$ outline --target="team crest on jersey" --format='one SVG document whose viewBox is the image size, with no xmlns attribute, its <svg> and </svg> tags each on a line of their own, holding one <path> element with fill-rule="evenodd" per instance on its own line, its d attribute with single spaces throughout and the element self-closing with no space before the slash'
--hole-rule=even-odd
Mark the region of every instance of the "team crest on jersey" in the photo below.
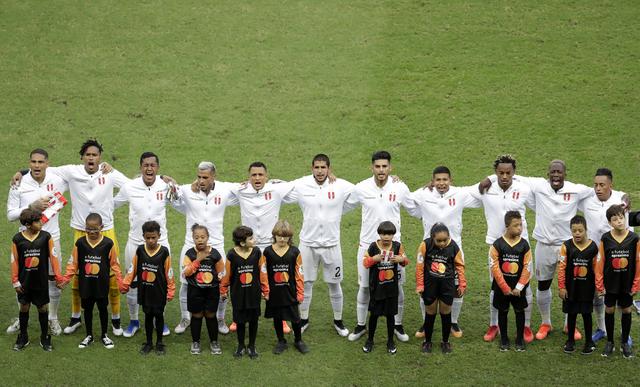
<svg viewBox="0 0 640 387">
<path fill-rule="evenodd" d="M 569 202 L 567 201 L 571 201 L 571 193 L 564 193 L 563 196 L 564 201 Z"/>
<path fill-rule="evenodd" d="M 264 195 L 265 200 L 271 200 L 272 198 L 272 193 L 270 192 L 266 192 Z"/>
<path fill-rule="evenodd" d="M 512 193 L 512 197 L 514 200 L 518 200 L 520 196 L 520 192 L 514 192 Z"/>
<path fill-rule="evenodd" d="M 389 201 L 391 202 L 395 202 L 396 200 L 396 194 L 394 193 L 390 193 L 389 196 Z"/>
<path fill-rule="evenodd" d="M 164 193 L 160 191 L 158 192 L 156 192 L 156 196 L 157 200 L 162 201 L 164 197 Z"/>
<path fill-rule="evenodd" d="M 106 178 L 104 177 L 99 177 L 97 180 L 99 185 L 103 185 L 106 184 Z"/>
<path fill-rule="evenodd" d="M 54 189 L 54 185 L 52 184 L 47 184 L 46 187 L 47 191 L 52 192 Z"/>
<path fill-rule="evenodd" d="M 456 199 L 454 198 L 449 198 L 448 200 L 449 206 L 453 206 L 452 207 L 456 205 Z"/>
<path fill-rule="evenodd" d="M 328 193 L 328 199 L 335 199 L 335 192 L 331 191 L 329 192 Z"/>
<path fill-rule="evenodd" d="M 215 205 L 220 205 L 221 203 L 221 198 L 219 196 L 215 196 L 213 200 Z"/>
</svg>

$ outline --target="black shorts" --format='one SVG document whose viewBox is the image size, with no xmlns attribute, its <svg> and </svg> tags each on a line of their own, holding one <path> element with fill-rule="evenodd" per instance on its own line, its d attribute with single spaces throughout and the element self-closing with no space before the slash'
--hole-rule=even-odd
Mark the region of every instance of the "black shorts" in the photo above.
<svg viewBox="0 0 640 387">
<path fill-rule="evenodd" d="M 606 293 L 604 297 L 604 302 L 606 307 L 615 307 L 616 305 L 621 308 L 627 308 L 631 306 L 633 302 L 633 298 L 630 294 L 626 293 L 616 294 Z"/>
<path fill-rule="evenodd" d="M 520 311 L 525 309 L 528 305 L 525 294 L 525 289 L 523 289 L 520 296 L 518 297 L 510 295 L 505 295 L 500 291 L 494 291 L 493 305 L 497 310 L 501 311 L 508 310 L 510 305 L 512 305 L 515 311 Z"/>
<path fill-rule="evenodd" d="M 267 302 L 265 310 L 265 318 L 272 318 L 287 321 L 297 322 L 300 321 L 300 316 L 299 311 L 298 304 L 282 306 L 272 306 Z"/>
<path fill-rule="evenodd" d="M 378 316 L 393 316 L 397 314 L 398 310 L 398 297 L 385 298 L 387 299 L 377 300 L 371 299 L 369 306 L 369 310 L 371 315 Z"/>
<path fill-rule="evenodd" d="M 93 306 L 95 304 L 98 308 L 102 307 L 106 307 L 108 304 L 108 297 L 100 298 L 96 298 L 91 297 L 87 298 L 81 298 L 81 305 L 83 309 L 86 309 Z"/>
<path fill-rule="evenodd" d="M 584 301 L 573 301 L 567 300 L 563 301 L 562 308 L 563 313 L 574 314 L 589 314 L 593 312 L 593 301 L 586 302 Z"/>
<path fill-rule="evenodd" d="M 142 305 L 143 312 L 146 314 L 156 315 L 160 315 L 164 313 L 165 305 L 157 306 L 152 306 Z"/>
<path fill-rule="evenodd" d="M 260 307 L 256 308 L 248 309 L 244 309 L 238 310 L 237 308 L 233 308 L 232 315 L 233 313 L 233 321 L 239 324 L 243 324 L 249 322 L 258 320 L 261 313 Z"/>
<path fill-rule="evenodd" d="M 442 278 L 432 277 L 428 275 L 424 290 L 422 295 L 425 305 L 430 305 L 437 299 L 448 305 L 452 305 L 453 301 L 457 294 L 457 288 L 455 284 L 455 280 L 452 278 Z"/>
<path fill-rule="evenodd" d="M 188 285 L 187 294 L 187 310 L 191 313 L 199 313 L 204 311 L 209 312 L 213 312 L 217 311 L 220 296 L 218 287 L 212 287 L 202 288 L 190 285 Z"/>
<path fill-rule="evenodd" d="M 23 292 L 17 295 L 18 302 L 22 305 L 33 304 L 39 308 L 49 303 L 49 293 L 48 288 L 40 289 L 32 289 L 30 290 L 23 288 Z"/>
</svg>

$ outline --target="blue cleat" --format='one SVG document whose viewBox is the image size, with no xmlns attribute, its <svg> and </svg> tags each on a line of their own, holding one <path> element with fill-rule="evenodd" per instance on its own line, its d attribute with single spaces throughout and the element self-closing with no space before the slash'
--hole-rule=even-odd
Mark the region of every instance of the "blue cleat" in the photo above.
<svg viewBox="0 0 640 387">
<path fill-rule="evenodd" d="M 164 324 L 163 329 L 163 336 L 169 336 L 171 333 L 171 331 L 168 325 L 166 324 Z"/>
<path fill-rule="evenodd" d="M 139 320 L 131 320 L 129 324 L 125 329 L 123 332 L 123 336 L 126 337 L 131 337 L 140 329 L 140 325 Z"/>
<path fill-rule="evenodd" d="M 600 329 L 597 329 L 592 336 L 592 339 L 594 343 L 606 337 L 606 332 Z"/>
</svg>

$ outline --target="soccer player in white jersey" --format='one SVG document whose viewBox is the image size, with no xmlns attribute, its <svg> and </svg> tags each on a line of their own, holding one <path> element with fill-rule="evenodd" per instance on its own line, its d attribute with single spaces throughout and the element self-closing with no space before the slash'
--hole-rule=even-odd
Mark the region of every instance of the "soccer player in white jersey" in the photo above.
<svg viewBox="0 0 640 387">
<path fill-rule="evenodd" d="M 462 213 L 465 208 L 480 208 L 481 202 L 471 193 L 478 190 L 476 186 L 462 187 L 451 186 L 452 179 L 450 170 L 445 166 L 438 166 L 433 171 L 430 185 L 414 191 L 410 196 L 418 210 L 415 216 L 422 219 L 424 231 L 424 239 L 429 238 L 431 229 L 435 223 L 443 223 L 449 230 L 450 236 L 460 248 L 464 261 L 464 256 L 461 239 L 462 229 Z M 451 314 L 452 325 L 450 330 L 454 337 L 462 337 L 462 331 L 459 326 L 458 321 L 463 301 L 463 297 L 454 297 Z M 423 316 L 425 315 L 424 302 L 421 297 L 420 304 Z M 415 336 L 424 338 L 422 326 Z"/>
<path fill-rule="evenodd" d="M 203 161 L 198 165 L 196 185 L 196 192 L 194 192 L 192 184 L 183 185 L 178 188 L 178 198 L 173 204 L 175 208 L 186 216 L 186 228 L 185 239 L 180 258 L 180 273 L 184 270 L 183 263 L 187 250 L 194 246 L 191 228 L 196 223 L 207 228 L 209 236 L 208 244 L 218 251 L 224 260 L 226 252 L 224 248 L 223 223 L 226 206 L 239 205 L 235 194 L 240 184 L 216 181 L 216 168 L 213 162 Z M 174 330 L 177 334 L 183 333 L 189 326 L 191 317 L 187 307 L 187 283 L 185 277 L 180 275 L 181 285 L 179 293 L 181 320 Z M 226 334 L 230 331 L 224 320 L 227 300 L 221 298 L 218 304 L 217 316 L 218 322 L 218 329 L 220 333 Z"/>
<path fill-rule="evenodd" d="M 357 298 L 357 324 L 353 332 L 349 334 L 348 339 L 353 342 L 363 336 L 366 332 L 366 320 L 370 297 L 369 290 L 369 271 L 363 265 L 364 255 L 369 245 L 378 239 L 377 228 L 382 221 L 390 221 L 396 226 L 397 232 L 392 240 L 399 241 L 401 237 L 400 228 L 401 224 L 400 209 L 401 204 L 410 213 L 417 211 L 410 197 L 410 192 L 405 183 L 388 178 L 391 171 L 391 155 L 386 151 L 378 151 L 372 155 L 372 168 L 373 176 L 357 184 L 353 192 L 347 200 L 345 211 L 355 208 L 358 204 L 362 204 L 362 219 L 359 246 L 357 257 L 358 281 L 359 288 Z M 406 342 L 410 339 L 405 332 L 402 323 L 404 304 L 404 294 L 403 285 L 405 281 L 405 271 L 403 267 L 399 273 L 398 313 L 395 317 L 395 327 L 394 332 L 400 341 Z"/>
<path fill-rule="evenodd" d="M 476 188 L 471 192 L 482 204 L 487 225 L 486 241 L 489 251 L 494 241 L 502 236 L 505 230 L 504 217 L 507 211 L 518 211 L 522 218 L 522 230 L 521 237 L 528 241 L 528 233 L 525 215 L 526 211 L 526 202 L 531 194 L 529 187 L 521 181 L 513 180 L 516 169 L 516 160 L 510 155 L 500 155 L 493 163 L 497 184 L 493 184 L 487 191 L 481 195 Z M 491 289 L 489 298 L 490 318 L 489 328 L 484 336 L 484 340 L 489 342 L 494 340 L 499 331 L 498 324 L 498 311 L 493 306 L 493 292 Z M 526 296 L 528 305 L 525 309 L 525 318 L 524 339 L 526 343 L 530 343 L 534 338 L 530 325 L 532 298 L 531 287 L 527 287 Z M 491 270 L 491 256 L 488 254 L 489 281 L 493 281 Z"/>
<path fill-rule="evenodd" d="M 303 222 L 301 231 L 299 248 L 301 253 L 304 276 L 304 300 L 299 308 L 303 332 L 309 325 L 309 311 L 312 298 L 312 289 L 318 275 L 318 268 L 322 263 L 323 279 L 327 284 L 334 317 L 333 325 L 340 336 L 345 337 L 350 333 L 342 321 L 343 301 L 343 295 L 341 284 L 343 277 L 343 261 L 340 242 L 340 226 L 345 202 L 354 189 L 354 185 L 342 179 L 337 179 L 332 182 L 328 181 L 331 172 L 329 156 L 323 154 L 317 154 L 312 161 L 312 174 L 293 181 L 294 189 L 290 195 L 291 199 L 297 202 L 303 212 Z"/>
<path fill-rule="evenodd" d="M 151 152 L 144 152 L 140 158 L 140 168 L 141 176 L 131 180 L 121 187 L 118 193 L 113 200 L 115 208 L 119 208 L 125 204 L 129 204 L 129 230 L 127 243 L 125 249 L 125 256 L 124 267 L 129 268 L 138 247 L 145 243 L 141 226 L 148 221 L 157 221 L 161 227 L 159 243 L 170 250 L 166 220 L 166 206 L 170 201 L 170 186 L 157 176 L 160 164 L 158 156 Z M 131 288 L 127 294 L 126 299 L 130 317 L 130 321 L 122 334 L 126 337 L 132 337 L 140 327 L 137 293 L 137 288 Z M 165 324 L 164 335 L 168 335 L 170 331 Z"/>
<path fill-rule="evenodd" d="M 594 179 L 594 188 L 589 196 L 579 204 L 579 210 L 582 211 L 587 222 L 588 237 L 598 245 L 603 234 L 611 230 L 611 227 L 606 218 L 606 212 L 609 207 L 616 204 L 622 205 L 628 208 L 629 202 L 629 198 L 624 192 L 613 190 L 613 175 L 610 169 L 605 168 L 601 168 L 596 171 Z M 606 336 L 606 329 L 604 319 L 604 298 L 596 294 L 594 297 L 594 309 L 596 317 L 597 328 L 592 337 L 592 341 L 597 342 Z"/>
<path fill-rule="evenodd" d="M 63 193 L 67 191 L 67 184 L 59 177 L 52 173 L 46 173 L 49 164 L 48 153 L 42 149 L 34 149 L 30 154 L 29 162 L 30 172 L 22 178 L 19 186 L 12 187 L 9 193 L 7 205 L 7 216 L 10 221 L 19 220 L 20 213 L 28 207 L 42 212 L 48 207 L 49 201 L 55 192 Z M 60 335 L 62 331 L 57 314 L 60 301 L 61 291 L 54 280 L 50 280 L 48 285 L 50 302 L 48 310 L 49 328 L 52 335 Z M 59 259 L 58 265 L 61 266 L 61 254 L 59 217 L 55 216 L 43 225 L 42 230 L 49 232 L 52 237 L 56 251 L 53 255 Z M 17 318 L 14 323 L 9 326 L 6 333 L 14 333 L 19 331 L 19 326 Z M 54 275 L 50 266 L 49 272 L 50 278 Z"/>
</svg>

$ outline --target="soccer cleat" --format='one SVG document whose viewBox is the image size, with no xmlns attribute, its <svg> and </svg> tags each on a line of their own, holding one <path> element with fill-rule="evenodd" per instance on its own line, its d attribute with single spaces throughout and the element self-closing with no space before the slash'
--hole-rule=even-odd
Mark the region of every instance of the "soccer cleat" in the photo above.
<svg viewBox="0 0 640 387">
<path fill-rule="evenodd" d="M 123 334 L 124 337 L 130 337 L 134 336 L 136 332 L 140 329 L 140 324 L 139 320 L 131 320 L 128 326 L 124 329 Z"/>
<path fill-rule="evenodd" d="M 273 352 L 274 354 L 278 355 L 283 353 L 288 347 L 286 340 L 282 341 L 278 341 L 274 347 Z"/>
<path fill-rule="evenodd" d="M 500 347 L 499 345 L 499 350 L 502 352 L 506 352 L 510 350 L 510 343 L 507 339 L 507 341 L 501 342 Z"/>
<path fill-rule="evenodd" d="M 93 338 L 92 335 L 87 335 L 81 342 L 78 346 L 78 348 L 82 348 L 80 349 L 87 348 L 93 342 Z"/>
<path fill-rule="evenodd" d="M 52 336 L 58 336 L 62 333 L 62 329 L 57 319 L 52 319 L 54 320 L 49 320 L 49 330 Z"/>
<path fill-rule="evenodd" d="M 291 328 L 289 326 L 286 321 L 283 320 L 282 322 L 283 332 L 285 334 L 289 334 L 291 332 Z"/>
<path fill-rule="evenodd" d="M 515 347 L 515 351 L 518 352 L 525 352 L 526 350 L 526 346 L 524 342 L 518 343 L 516 341 Z"/>
<path fill-rule="evenodd" d="M 566 353 L 571 353 L 575 352 L 575 343 L 576 342 L 567 340 L 563 347 L 563 351 Z"/>
<path fill-rule="evenodd" d="M 606 342 L 605 346 L 603 350 L 602 355 L 604 357 L 608 357 L 612 355 L 615 350 L 615 347 L 613 342 Z"/>
<path fill-rule="evenodd" d="M 592 340 L 593 342 L 597 342 L 606 337 L 606 332 L 603 330 L 598 328 L 594 333 L 592 336 Z"/>
<path fill-rule="evenodd" d="M 348 335 L 348 340 L 351 341 L 355 341 L 357 340 L 365 334 L 367 330 L 365 325 L 356 325 L 355 330 L 354 328 L 353 332 Z"/>
<path fill-rule="evenodd" d="M 191 343 L 190 352 L 192 355 L 197 355 L 201 354 L 201 350 L 200 343 L 195 341 Z"/>
<path fill-rule="evenodd" d="M 623 357 L 628 359 L 634 357 L 634 352 L 633 354 L 632 347 L 627 343 L 623 343 L 621 344 L 621 348 L 623 355 Z"/>
<path fill-rule="evenodd" d="M 232 322 L 231 327 L 228 327 L 225 322 L 224 319 L 219 319 L 218 322 L 218 332 L 224 335 L 228 334 L 231 331 L 235 331 L 235 323 L 233 323 Z M 233 329 L 230 328 L 233 327 Z"/>
<path fill-rule="evenodd" d="M 231 332 L 236 332 L 237 329 L 237 325 L 235 321 L 233 322 L 229 325 L 228 330 Z"/>
<path fill-rule="evenodd" d="M 67 327 L 65 327 L 63 331 L 65 335 L 66 334 L 71 334 L 75 332 L 82 324 L 81 322 L 81 318 L 76 318 L 72 317 Z"/>
<path fill-rule="evenodd" d="M 397 350 L 397 347 L 394 341 L 392 340 L 391 340 L 387 342 L 387 352 L 390 354 L 396 354 Z"/>
<path fill-rule="evenodd" d="M 450 343 L 448 342 L 442 342 L 441 345 L 441 350 L 443 354 L 448 354 L 452 352 L 452 347 Z"/>
<path fill-rule="evenodd" d="M 40 345 L 44 351 L 49 352 L 51 352 L 53 348 L 52 345 L 51 340 L 51 336 L 49 335 L 48 334 L 45 338 L 41 338 L 40 343 Z"/>
<path fill-rule="evenodd" d="M 423 353 L 427 353 L 428 354 L 432 353 L 432 342 L 430 342 L 424 341 L 421 349 Z"/>
<path fill-rule="evenodd" d="M 627 343 L 630 347 L 631 346 L 633 345 L 633 341 L 631 336 L 629 334 L 628 338 Z"/>
<path fill-rule="evenodd" d="M 535 338 L 538 340 L 544 340 L 552 330 L 552 326 L 550 324 L 544 323 L 540 325 L 540 326 L 537 333 L 536 332 Z"/>
<path fill-rule="evenodd" d="M 19 320 L 18 318 L 14 318 L 12 321 L 12 323 L 8 326 L 6 330 L 7 334 L 13 334 L 19 332 L 20 328 L 19 324 Z"/>
<path fill-rule="evenodd" d="M 491 325 L 483 337 L 484 342 L 489 342 L 493 341 L 499 332 L 499 328 L 495 325 Z"/>
<path fill-rule="evenodd" d="M 574 340 L 577 341 L 581 340 L 582 339 L 582 335 L 576 326 L 574 334 Z M 566 334 L 568 334 L 568 327 L 565 325 L 563 329 L 563 333 Z"/>
<path fill-rule="evenodd" d="M 362 348 L 363 352 L 368 353 L 369 353 L 373 350 L 374 342 L 371 340 L 366 340 L 366 341 L 363 347 Z"/>
<path fill-rule="evenodd" d="M 310 351 L 308 347 L 304 341 L 300 340 L 295 342 L 294 341 L 294 346 L 300 353 L 305 354 L 309 352 Z"/>
<path fill-rule="evenodd" d="M 143 355 L 148 355 L 153 349 L 153 345 L 150 343 L 144 343 L 141 348 L 139 352 Z"/>
<path fill-rule="evenodd" d="M 250 359 L 256 359 L 259 355 L 255 347 L 256 346 L 248 346 L 247 348 L 247 352 Z"/>
<path fill-rule="evenodd" d="M 210 351 L 212 355 L 220 355 L 222 354 L 222 350 L 220 344 L 216 341 L 214 341 L 210 343 Z"/>
<path fill-rule="evenodd" d="M 581 352 L 582 355 L 589 355 L 593 353 L 595 351 L 596 347 L 595 343 L 593 342 L 586 342 L 583 349 Z"/>
<path fill-rule="evenodd" d="M 241 358 L 245 353 L 246 349 L 245 349 L 244 345 L 239 345 L 233 355 L 233 356 L 237 358 Z"/>
<path fill-rule="evenodd" d="M 30 344 L 28 337 L 28 336 L 19 333 L 13 348 L 14 351 L 20 351 L 22 350 Z"/>
<path fill-rule="evenodd" d="M 422 326 L 416 331 L 415 336 L 417 338 L 423 338 L 425 337 L 424 326 Z"/>
<path fill-rule="evenodd" d="M 309 324 L 310 324 L 308 319 L 301 319 L 301 332 L 303 332 L 303 333 L 309 328 Z"/>
<path fill-rule="evenodd" d="M 333 324 L 334 328 L 339 336 L 343 337 L 347 337 L 349 335 L 349 331 L 344 325 L 342 320 L 333 320 Z"/>
<path fill-rule="evenodd" d="M 525 326 L 523 332 L 523 337 L 526 344 L 528 344 L 534 341 L 534 335 L 532 331 L 530 326 Z"/>
<path fill-rule="evenodd" d="M 171 331 L 168 325 L 169 324 L 164 324 L 163 327 L 163 331 L 162 336 L 169 336 L 171 333 Z"/>
<path fill-rule="evenodd" d="M 121 322 L 120 318 L 116 318 L 118 319 L 112 319 L 112 331 L 115 337 L 116 336 L 122 336 L 123 334 L 123 330 L 121 326 Z"/>
<path fill-rule="evenodd" d="M 402 325 L 395 325 L 394 329 L 394 333 L 397 338 L 402 342 L 408 342 L 409 340 L 409 336 L 406 334 Z"/>
<path fill-rule="evenodd" d="M 160 356 L 164 356 L 166 353 L 166 345 L 160 342 L 158 344 L 157 342 L 155 349 L 156 355 Z"/>
<path fill-rule="evenodd" d="M 463 336 L 463 332 L 457 323 L 452 323 L 451 328 L 451 334 L 453 337 L 460 338 Z"/>
<path fill-rule="evenodd" d="M 106 335 L 104 335 L 101 339 L 103 346 L 107 349 L 113 349 L 114 347 L 114 342 Z"/>
<path fill-rule="evenodd" d="M 182 318 L 178 325 L 174 328 L 174 332 L 177 334 L 181 334 L 185 332 L 186 330 L 190 325 L 190 319 L 184 318 Z"/>
</svg>

